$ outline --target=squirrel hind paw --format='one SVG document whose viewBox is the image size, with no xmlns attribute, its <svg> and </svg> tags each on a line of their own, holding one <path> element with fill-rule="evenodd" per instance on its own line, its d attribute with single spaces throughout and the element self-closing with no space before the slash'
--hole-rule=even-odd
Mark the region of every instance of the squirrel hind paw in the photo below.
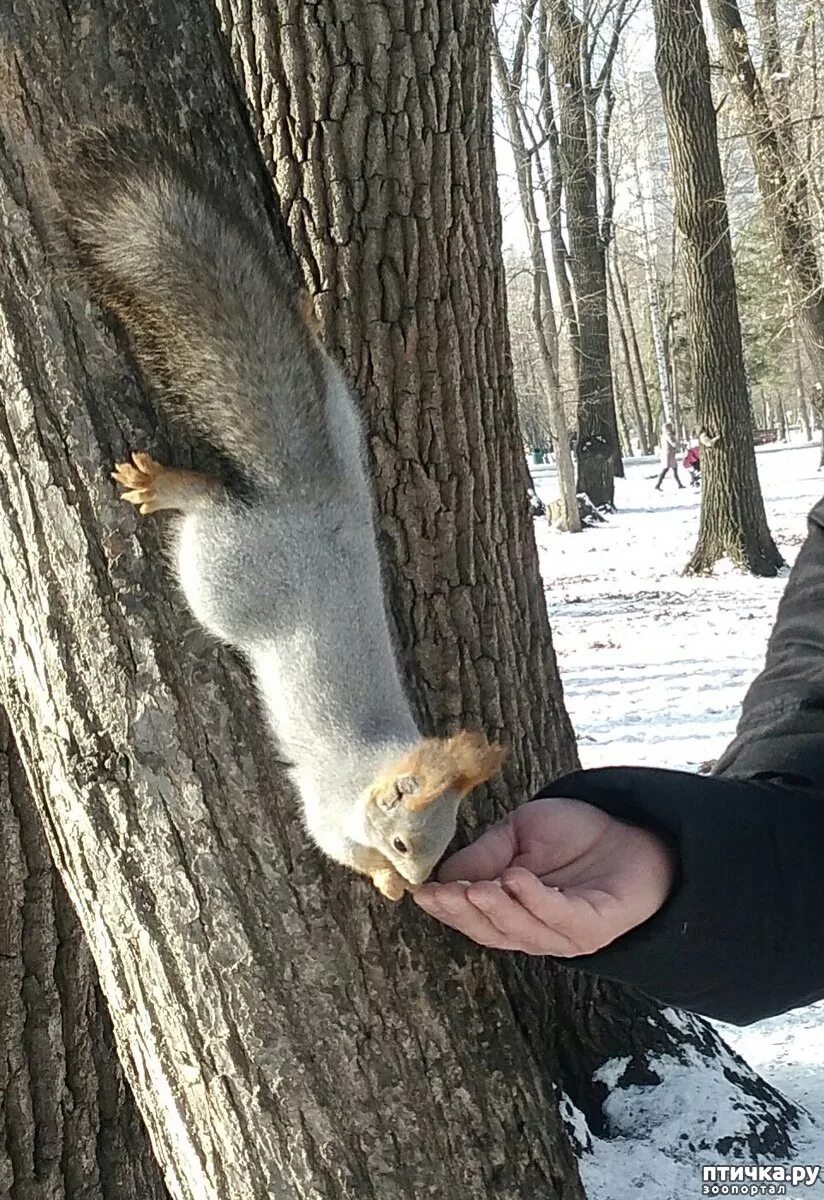
<svg viewBox="0 0 824 1200">
<path fill-rule="evenodd" d="M 133 452 L 131 462 L 117 463 L 111 477 L 122 487 L 129 489 L 121 494 L 121 498 L 137 507 L 142 516 L 162 510 L 176 510 L 184 513 L 193 511 L 213 499 L 219 494 L 221 486 L 218 480 L 202 473 L 183 469 L 169 468 L 157 462 L 146 453 Z"/>
<path fill-rule="evenodd" d="M 126 489 L 121 495 L 122 499 L 138 508 L 143 516 L 165 506 L 157 493 L 157 481 L 166 469 L 145 453 L 134 452 L 131 462 L 117 463 L 111 476 L 119 486 Z"/>
<path fill-rule="evenodd" d="M 448 791 L 461 798 L 497 773 L 506 755 L 506 749 L 497 743 L 491 743 L 480 733 L 464 730 L 448 738 L 423 740 L 402 759 L 391 766 L 375 787 L 379 791 L 388 784 L 399 792 L 407 810 L 413 812 L 420 811 Z"/>
</svg>

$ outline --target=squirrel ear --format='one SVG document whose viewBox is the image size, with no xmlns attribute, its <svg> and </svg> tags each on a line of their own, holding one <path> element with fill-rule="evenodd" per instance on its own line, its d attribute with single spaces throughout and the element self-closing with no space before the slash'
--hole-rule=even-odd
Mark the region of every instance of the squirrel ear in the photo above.
<svg viewBox="0 0 824 1200">
<path fill-rule="evenodd" d="M 401 797 L 395 789 L 373 792 L 372 799 L 379 809 L 385 812 L 391 812 L 398 807 Z"/>
<path fill-rule="evenodd" d="M 387 781 L 382 787 L 377 787 L 373 790 L 371 798 L 383 812 L 391 812 L 407 797 L 414 795 L 420 789 L 420 783 L 414 775 L 404 774 L 391 781 Z"/>
</svg>

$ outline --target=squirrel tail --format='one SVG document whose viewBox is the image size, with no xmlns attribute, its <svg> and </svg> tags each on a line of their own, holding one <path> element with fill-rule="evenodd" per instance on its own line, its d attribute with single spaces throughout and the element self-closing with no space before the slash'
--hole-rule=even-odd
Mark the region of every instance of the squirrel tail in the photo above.
<svg viewBox="0 0 824 1200">
<path fill-rule="evenodd" d="M 329 362 L 315 337 L 308 303 L 286 249 L 261 221 L 256 222 L 165 142 L 150 142 L 131 129 L 83 130 L 76 134 L 51 172 L 78 269 L 95 299 L 119 318 L 131 338 L 139 364 L 169 415 L 210 444 L 253 480 L 276 485 L 287 474 L 308 476 L 321 469 L 329 451 L 325 402 Z"/>
</svg>

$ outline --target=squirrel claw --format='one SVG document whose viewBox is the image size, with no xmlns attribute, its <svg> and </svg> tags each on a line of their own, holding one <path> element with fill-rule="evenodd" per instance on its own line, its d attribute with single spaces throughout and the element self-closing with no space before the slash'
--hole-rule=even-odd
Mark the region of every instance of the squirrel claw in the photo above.
<svg viewBox="0 0 824 1200">
<path fill-rule="evenodd" d="M 132 462 L 117 463 L 111 477 L 122 487 L 129 489 L 122 494 L 121 498 L 137 507 L 141 515 L 148 515 L 165 506 L 157 496 L 155 486 L 158 477 L 164 473 L 165 468 L 154 460 L 147 454 L 135 451 L 132 455 Z"/>
</svg>

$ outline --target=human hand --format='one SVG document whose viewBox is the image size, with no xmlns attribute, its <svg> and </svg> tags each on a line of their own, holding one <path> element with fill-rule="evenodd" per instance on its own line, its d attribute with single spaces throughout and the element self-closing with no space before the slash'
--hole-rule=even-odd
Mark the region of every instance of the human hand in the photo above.
<svg viewBox="0 0 824 1200">
<path fill-rule="evenodd" d="M 623 822 L 586 803 L 571 799 L 542 799 L 521 806 L 471 844 L 445 861 L 437 875 L 439 882 L 422 885 L 414 894 L 414 901 L 427 912 L 484 946 L 568 958 L 593 953 L 652 916 L 665 903 L 675 876 L 675 857 L 663 840 L 651 832 Z"/>
</svg>

